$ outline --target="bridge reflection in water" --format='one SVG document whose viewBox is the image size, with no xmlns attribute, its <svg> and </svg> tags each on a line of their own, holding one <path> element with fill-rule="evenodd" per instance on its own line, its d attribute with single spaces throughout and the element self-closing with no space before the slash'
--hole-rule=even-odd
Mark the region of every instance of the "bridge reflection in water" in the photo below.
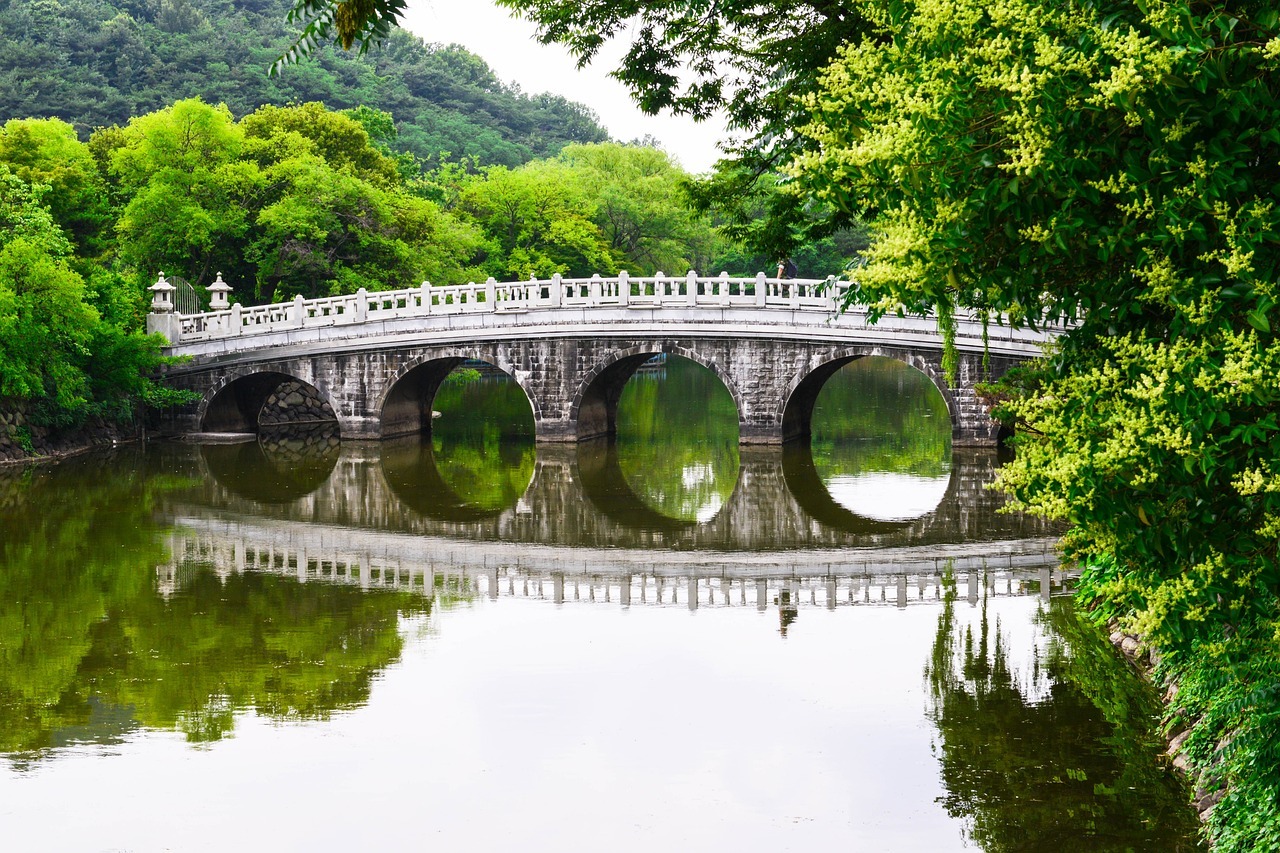
<svg viewBox="0 0 1280 853">
<path fill-rule="evenodd" d="M 629 607 L 639 605 L 682 605 L 693 611 L 703 607 L 748 607 L 763 611 L 776 604 L 783 618 L 803 607 L 835 608 L 860 605 L 906 606 L 941 601 L 945 583 L 953 582 L 972 605 L 985 597 L 1065 593 L 1074 574 L 1060 569 L 1049 539 L 919 548 L 840 549 L 816 559 L 814 554 L 794 556 L 786 552 L 726 552 L 716 555 L 535 546 L 516 547 L 500 542 L 462 545 L 450 540 L 312 525 L 305 526 L 206 515 L 175 517 L 168 564 L 157 567 L 158 589 L 166 596 L 177 590 L 185 566 L 210 565 L 220 578 L 248 571 L 265 571 L 307 582 L 322 582 L 414 592 L 441 602 L 509 597 L 544 600 L 559 605 L 586 602 Z"/>
<path fill-rule="evenodd" d="M 276 465 L 271 461 L 276 450 L 265 441 L 232 446 L 170 446 L 166 465 L 199 481 L 173 498 L 178 515 L 196 506 L 249 516 L 471 540 L 587 547 L 692 550 L 766 550 L 947 544 L 1046 537 L 1055 529 L 1036 519 L 998 512 L 1004 500 L 986 487 L 994 478 L 999 461 L 994 451 L 964 449 L 953 454 L 946 491 L 933 509 L 913 519 L 885 521 L 861 515 L 833 499 L 806 448 L 743 448 L 734 491 L 712 518 L 699 522 L 665 516 L 648 505 L 621 472 L 616 448 L 605 441 L 572 446 L 539 446 L 535 457 L 515 460 L 511 483 L 529 477 L 527 489 L 505 488 L 506 505 L 470 501 L 445 476 L 429 440 L 411 438 L 381 443 L 344 442 L 335 452 L 327 448 L 309 464 Z"/>
<path fill-rule="evenodd" d="M 504 487 L 476 498 L 454 482 L 459 475 L 428 439 L 334 444 L 311 435 L 277 434 L 241 446 L 168 447 L 165 467 L 194 474 L 195 486 L 170 496 L 165 513 L 174 526 L 171 562 L 157 568 L 160 590 L 174 592 L 187 565 L 206 565 L 221 575 L 262 570 L 313 582 L 408 590 L 434 600 L 530 598 L 561 604 L 593 602 L 617 605 L 777 608 L 784 629 L 802 607 L 903 606 L 940 600 L 945 579 L 954 579 L 963 597 L 1041 594 L 1064 590 L 1069 577 L 1059 570 L 1050 529 L 1035 520 L 996 513 L 1001 499 L 986 488 L 997 466 L 995 453 L 969 450 L 953 455 L 946 490 L 934 508 L 913 519 L 886 521 L 860 515 L 834 499 L 807 448 L 743 448 L 732 492 L 712 517 L 701 521 L 665 516 L 632 487 L 613 442 L 505 450 L 486 480 Z"/>
</svg>

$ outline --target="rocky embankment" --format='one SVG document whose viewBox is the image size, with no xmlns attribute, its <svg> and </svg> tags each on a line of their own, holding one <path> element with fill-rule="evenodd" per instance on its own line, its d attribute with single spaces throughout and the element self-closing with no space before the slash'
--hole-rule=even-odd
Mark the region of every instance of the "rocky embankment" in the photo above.
<svg viewBox="0 0 1280 853">
<path fill-rule="evenodd" d="M 1184 748 L 1193 727 L 1188 725 L 1183 731 L 1170 732 L 1166 754 L 1173 765 L 1187 777 L 1194 791 L 1193 804 L 1202 822 L 1208 820 L 1214 807 L 1227 791 L 1222 779 L 1212 772 L 1198 772 L 1191 765 Z M 1121 631 L 1114 619 L 1110 625 L 1110 640 L 1147 678 L 1151 678 L 1159 659 L 1158 652 L 1146 647 L 1139 636 Z M 1162 697 L 1165 721 L 1182 717 L 1177 705 L 1178 685 L 1170 682 L 1166 687 Z"/>
<path fill-rule="evenodd" d="M 31 423 L 25 413 L 19 410 L 0 410 L 0 465 L 66 457 L 95 448 L 112 446 L 138 439 L 140 435 L 137 425 L 121 425 L 94 417 L 81 427 L 69 430 L 56 430 Z"/>
</svg>

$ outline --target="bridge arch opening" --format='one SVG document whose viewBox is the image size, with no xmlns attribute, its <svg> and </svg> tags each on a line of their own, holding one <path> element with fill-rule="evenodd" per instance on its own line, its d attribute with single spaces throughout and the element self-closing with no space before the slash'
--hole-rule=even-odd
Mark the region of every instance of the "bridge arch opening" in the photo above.
<svg viewBox="0 0 1280 853">
<path fill-rule="evenodd" d="M 580 439 L 602 439 L 609 451 L 599 459 L 609 461 L 597 473 L 613 475 L 617 488 L 604 491 L 627 492 L 655 518 L 661 517 L 677 524 L 709 522 L 730 499 L 739 476 L 739 405 L 730 385 L 715 367 L 673 351 L 657 349 L 622 351 L 590 376 L 581 394 L 576 414 Z"/>
<path fill-rule="evenodd" d="M 336 433 L 337 427 L 336 413 L 323 393 L 314 386 L 289 374 L 269 370 L 250 373 L 232 378 L 216 390 L 204 406 L 200 419 L 200 429 L 204 432 L 249 433 L 325 425 Z"/>
<path fill-rule="evenodd" d="M 935 512 L 952 486 L 952 403 L 936 383 L 936 379 L 917 366 L 898 359 L 873 355 L 843 357 L 823 365 L 800 382 L 788 403 L 784 426 L 790 425 L 792 435 L 807 438 L 813 482 L 820 483 L 831 503 L 861 518 L 880 523 L 906 522 Z"/>
<path fill-rule="evenodd" d="M 395 379 L 381 406 L 381 437 L 391 438 L 417 434 L 468 435 L 520 441 L 534 438 L 535 409 L 526 391 L 512 375 L 488 361 L 463 355 L 454 355 L 427 360 L 411 367 Z"/>
</svg>

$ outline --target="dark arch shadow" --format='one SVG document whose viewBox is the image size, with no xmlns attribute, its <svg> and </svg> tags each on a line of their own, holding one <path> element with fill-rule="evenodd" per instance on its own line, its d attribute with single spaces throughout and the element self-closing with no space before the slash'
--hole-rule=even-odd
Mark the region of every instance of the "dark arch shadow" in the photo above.
<svg viewBox="0 0 1280 853">
<path fill-rule="evenodd" d="M 394 383 L 385 396 L 380 415 L 382 439 L 431 433 L 433 404 L 444 382 L 455 369 L 469 360 L 466 356 L 456 355 L 427 360 L 405 371 Z M 528 392 L 515 377 L 490 361 L 477 358 L 473 362 L 483 362 L 485 368 L 497 371 L 509 378 L 514 386 L 520 388 L 535 423 L 537 418 L 536 409 Z"/>
<path fill-rule="evenodd" d="M 425 517 L 446 522 L 475 522 L 498 517 L 516 504 L 520 496 L 516 496 L 509 505 L 490 508 L 478 506 L 459 495 L 441 474 L 431 442 L 418 436 L 403 436 L 382 442 L 380 452 L 383 475 L 392 492 L 406 506 Z"/>
<path fill-rule="evenodd" d="M 656 511 L 642 500 L 627 481 L 620 465 L 615 442 L 607 437 L 581 442 L 577 446 L 577 466 L 580 485 L 589 502 L 603 515 L 621 526 L 632 529 L 644 529 L 668 532 L 679 532 L 693 529 L 699 522 L 673 518 Z"/>
<path fill-rule="evenodd" d="M 224 445 L 202 445 L 200 452 L 211 475 L 221 486 L 237 496 L 259 503 L 270 504 L 288 503 L 313 493 L 331 476 L 341 452 L 337 421 L 276 427 L 258 440 Z"/>
<path fill-rule="evenodd" d="M 655 351 L 629 355 L 618 359 L 603 369 L 584 389 L 577 413 L 577 436 L 579 441 L 616 436 L 618 404 L 626 384 L 642 365 L 659 353 Z"/>
<path fill-rule="evenodd" d="M 292 375 L 275 371 L 262 371 L 237 377 L 220 388 L 208 402 L 201 418 L 201 432 L 258 433 L 265 428 L 278 429 L 295 425 L 317 423 L 337 423 L 331 406 L 316 387 Z M 283 408 L 284 402 L 272 409 L 270 423 L 263 423 L 264 408 L 274 393 L 287 383 L 296 383 L 295 388 L 306 393 L 305 397 L 317 404 L 314 411 Z M 290 412 L 297 412 L 297 419 L 290 417 Z"/>
<path fill-rule="evenodd" d="M 879 535 L 902 531 L 912 526 L 918 519 L 891 522 L 872 519 L 858 514 L 837 502 L 832 496 L 818 473 L 809 444 L 805 442 L 785 445 L 782 460 L 784 481 L 791 494 L 804 512 L 825 526 L 857 535 Z M 944 501 L 951 497 L 955 486 L 955 470 L 953 466 L 951 479 Z"/>
<path fill-rule="evenodd" d="M 455 356 L 426 361 L 409 370 L 397 380 L 387 394 L 381 413 L 381 434 L 384 439 L 430 432 L 432 419 L 432 403 L 441 385 L 450 373 L 466 359 Z"/>
<path fill-rule="evenodd" d="M 782 436 L 784 443 L 807 442 L 812 433 L 812 420 L 815 404 L 824 386 L 831 377 L 847 364 L 868 357 L 885 358 L 899 363 L 920 373 L 927 378 L 940 395 L 947 409 L 952 435 L 956 435 L 960 422 L 954 399 L 945 387 L 939 384 L 939 379 L 909 360 L 882 353 L 857 352 L 837 357 L 820 365 L 804 376 L 792 391 L 785 402 L 782 418 Z"/>
</svg>

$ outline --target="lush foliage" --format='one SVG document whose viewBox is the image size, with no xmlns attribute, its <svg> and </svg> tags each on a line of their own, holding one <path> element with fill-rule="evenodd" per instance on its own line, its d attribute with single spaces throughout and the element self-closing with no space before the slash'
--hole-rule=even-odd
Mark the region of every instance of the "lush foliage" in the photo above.
<svg viewBox="0 0 1280 853">
<path fill-rule="evenodd" d="M 177 401 L 176 395 L 146 377 L 161 363 L 158 342 L 136 333 L 127 284 L 100 265 L 77 260 L 73 245 L 41 200 L 49 185 L 27 183 L 0 160 L 0 401 L 31 402 L 31 419 L 40 426 L 71 427 L 94 415 L 123 419 L 130 417 L 136 400 L 162 406 Z M 10 141 L 10 129 L 15 126 L 20 137 L 27 127 L 11 121 L 0 132 L 0 149 Z M 44 165 L 56 170 L 56 155 L 48 160 L 37 158 L 27 171 L 38 174 Z M 82 211 L 75 208 L 58 212 L 74 218 Z"/>
<path fill-rule="evenodd" d="M 611 74 L 626 85 L 641 108 L 650 114 L 665 110 L 700 118 L 722 113 L 733 135 L 713 176 L 693 187 L 695 199 L 701 210 L 713 212 L 728 233 L 774 261 L 855 222 L 846 212 L 815 198 L 781 192 L 779 170 L 798 152 L 812 148 L 812 141 L 796 131 L 807 122 L 808 108 L 804 96 L 817 90 L 819 71 L 833 59 L 842 45 L 865 34 L 869 24 L 854 4 L 839 2 L 792 2 L 650 3 L 636 0 L 498 0 L 503 5 L 537 23 L 542 41 L 563 43 L 583 65 L 594 60 L 608 41 L 621 35 L 632 40 Z"/>
<path fill-rule="evenodd" d="M 859 275 L 860 297 L 881 311 L 938 309 L 943 321 L 958 308 L 1007 313 L 1014 322 L 1070 321 L 1076 325 L 1044 367 L 1006 385 L 1004 413 L 1021 426 L 1018 458 L 1001 479 L 1019 505 L 1069 521 L 1066 554 L 1094 563 L 1085 591 L 1166 653 L 1170 667 L 1211 667 L 1228 682 L 1245 675 L 1231 664 L 1240 648 L 1280 637 L 1280 423 L 1280 358 L 1276 188 L 1280 175 L 1280 12 L 1271 3 L 1098 3 L 960 2 L 857 6 L 876 26 L 874 36 L 848 45 L 823 76 L 823 90 L 807 100 L 814 119 L 804 130 L 816 147 L 791 165 L 798 191 L 869 219 L 875 239 Z M 1227 849 L 1249 849 L 1274 811 L 1280 767 L 1272 751 L 1249 752 L 1257 784 L 1235 777 L 1241 808 L 1214 816 L 1212 825 Z M 1276 682 L 1240 691 L 1250 716 L 1271 716 L 1277 707 Z"/>
</svg>

